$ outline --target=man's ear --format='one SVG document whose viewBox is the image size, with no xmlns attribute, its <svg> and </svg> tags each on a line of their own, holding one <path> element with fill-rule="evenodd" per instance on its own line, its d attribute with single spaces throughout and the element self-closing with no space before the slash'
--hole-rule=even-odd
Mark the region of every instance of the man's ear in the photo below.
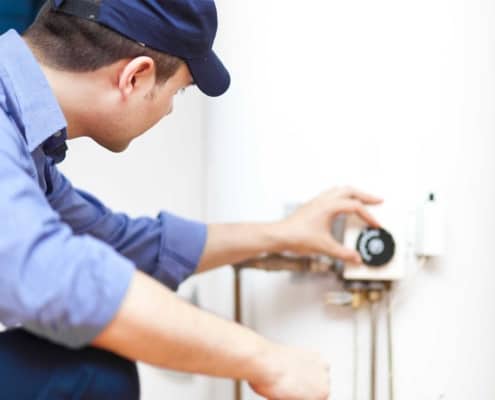
<svg viewBox="0 0 495 400">
<path fill-rule="evenodd" d="M 154 60 L 150 57 L 140 56 L 129 61 L 120 72 L 118 80 L 118 87 L 124 99 L 126 99 L 133 94 L 140 93 L 146 95 L 152 91 L 155 86 L 156 80 L 156 68 Z"/>
</svg>

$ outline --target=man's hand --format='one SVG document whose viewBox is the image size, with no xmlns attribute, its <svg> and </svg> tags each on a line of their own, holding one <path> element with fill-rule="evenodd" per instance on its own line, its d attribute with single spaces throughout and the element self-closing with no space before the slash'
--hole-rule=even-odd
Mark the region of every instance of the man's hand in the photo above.
<svg viewBox="0 0 495 400">
<path fill-rule="evenodd" d="M 380 226 L 366 209 L 365 205 L 376 205 L 383 201 L 379 198 L 348 187 L 333 189 L 322 194 L 301 207 L 293 214 L 284 220 L 272 223 L 213 224 L 208 226 L 208 239 L 197 272 L 203 272 L 223 265 L 234 264 L 256 257 L 264 253 L 280 253 L 284 251 L 289 251 L 302 255 L 326 255 L 353 263 L 360 263 L 360 256 L 356 251 L 343 247 L 330 235 L 332 222 L 336 216 L 342 213 L 349 214 L 356 214 L 371 226 Z"/>
<path fill-rule="evenodd" d="M 265 361 L 265 369 L 269 372 L 258 381 L 253 381 L 249 384 L 255 392 L 267 399 L 274 400 L 327 400 L 329 397 L 329 366 L 321 359 L 319 355 L 291 348 L 274 345 L 272 351 Z"/>
<path fill-rule="evenodd" d="M 92 345 L 131 359 L 173 370 L 241 380 L 246 380 L 260 394 L 271 400 L 325 400 L 328 395 L 328 367 L 318 356 L 276 344 L 267 340 L 246 328 L 196 308 L 180 299 L 175 294 L 153 279 L 140 272 L 136 272 L 122 304 L 117 314 L 110 324 L 93 341 Z"/>
<path fill-rule="evenodd" d="M 366 210 L 365 205 L 376 205 L 383 201 L 379 198 L 348 187 L 336 188 L 323 193 L 311 201 L 302 206 L 287 218 L 279 223 L 279 236 L 283 237 L 286 242 L 285 249 L 301 255 L 323 254 L 358 264 L 361 260 L 358 251 L 346 248 L 336 241 L 330 234 L 332 222 L 336 216 L 343 213 L 357 215 L 371 226 L 378 227 L 380 223 Z"/>
</svg>

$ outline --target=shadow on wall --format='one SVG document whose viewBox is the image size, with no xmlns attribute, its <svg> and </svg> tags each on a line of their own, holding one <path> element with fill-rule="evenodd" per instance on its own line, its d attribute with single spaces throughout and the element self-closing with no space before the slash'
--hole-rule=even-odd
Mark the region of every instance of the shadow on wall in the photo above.
<svg viewBox="0 0 495 400">
<path fill-rule="evenodd" d="M 15 29 L 17 32 L 22 33 L 26 30 L 36 17 L 38 11 L 46 0 L 0 0 L 0 35 L 11 29 Z"/>
</svg>

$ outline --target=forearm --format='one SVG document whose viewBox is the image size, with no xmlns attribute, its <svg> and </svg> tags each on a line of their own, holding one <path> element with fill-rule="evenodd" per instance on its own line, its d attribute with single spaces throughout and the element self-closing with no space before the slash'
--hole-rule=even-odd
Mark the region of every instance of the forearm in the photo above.
<svg viewBox="0 0 495 400">
<path fill-rule="evenodd" d="M 284 249 L 283 235 L 280 224 L 274 223 L 247 223 L 243 224 L 213 224 L 208 226 L 208 233 L 206 245 L 197 270 L 196 272 L 200 273 L 222 265 L 234 264 L 249 258 L 255 257 L 264 252 L 278 252 Z"/>
<path fill-rule="evenodd" d="M 93 345 L 131 359 L 174 370 L 236 379 L 257 380 L 259 375 L 267 373 L 267 368 L 262 364 L 273 345 L 255 333 L 239 325 L 222 319 L 196 308 L 181 300 L 162 285 L 140 272 L 136 272 L 125 299 L 116 317 L 94 341 Z"/>
</svg>

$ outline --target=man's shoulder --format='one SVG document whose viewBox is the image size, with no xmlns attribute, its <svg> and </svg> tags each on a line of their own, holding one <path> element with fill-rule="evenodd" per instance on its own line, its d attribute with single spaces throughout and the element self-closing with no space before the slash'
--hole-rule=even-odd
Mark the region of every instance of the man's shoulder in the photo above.
<svg viewBox="0 0 495 400">
<path fill-rule="evenodd" d="M 26 141 L 25 141 L 17 124 L 7 108 L 5 106 L 1 99 L 2 95 L 0 88 L 0 152 L 6 155 L 18 158 L 26 158 L 29 154 Z"/>
<path fill-rule="evenodd" d="M 66 128 L 67 124 L 60 106 L 38 61 L 25 41 L 14 31 L 10 31 L 0 37 L 0 88 L 4 102 L 0 105 L 20 132 L 20 136 L 27 144 L 29 151 L 33 152 L 51 136 L 62 129 Z"/>
<path fill-rule="evenodd" d="M 0 61 L 0 138 L 0 142 L 5 141 L 9 133 L 17 133 L 13 138 L 20 139 L 21 137 L 20 132 L 23 124 L 19 116 L 19 105 L 16 98 L 12 95 L 15 91 L 12 84 L 9 79 L 8 75 L 4 69 L 2 64 Z"/>
</svg>

